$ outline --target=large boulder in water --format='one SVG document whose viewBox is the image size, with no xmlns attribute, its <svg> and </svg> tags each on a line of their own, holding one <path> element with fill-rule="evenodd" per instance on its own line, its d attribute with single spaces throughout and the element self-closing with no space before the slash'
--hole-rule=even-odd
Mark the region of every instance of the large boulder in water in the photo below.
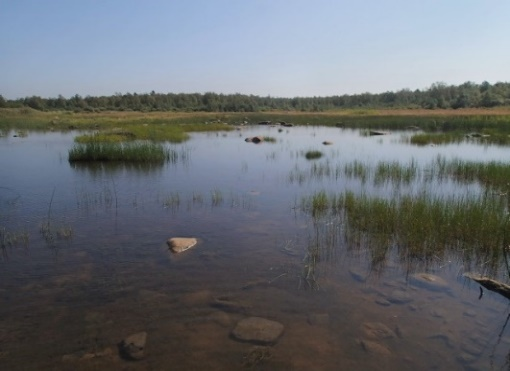
<svg viewBox="0 0 510 371">
<path fill-rule="evenodd" d="M 197 244 L 197 239 L 195 238 L 181 237 L 173 237 L 175 238 L 170 238 L 167 242 L 171 250 L 175 253 L 180 253 L 189 249 Z"/>
</svg>

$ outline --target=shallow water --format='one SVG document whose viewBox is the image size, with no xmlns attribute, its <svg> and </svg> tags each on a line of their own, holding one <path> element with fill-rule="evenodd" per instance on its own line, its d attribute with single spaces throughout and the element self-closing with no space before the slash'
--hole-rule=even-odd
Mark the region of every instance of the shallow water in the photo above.
<svg viewBox="0 0 510 371">
<path fill-rule="evenodd" d="M 485 147 L 467 143 L 434 147 L 414 147 L 402 142 L 403 132 L 380 137 L 362 137 L 358 131 L 334 128 L 296 127 L 279 130 L 275 127 L 252 127 L 226 133 L 195 134 L 187 143 L 168 146 L 178 152 L 178 161 L 161 166 L 72 166 L 66 161 L 74 133 L 29 134 L 26 138 L 0 137 L 0 226 L 12 234 L 29 235 L 29 242 L 5 246 L 0 264 L 0 370 L 83 369 L 187 369 L 284 369 L 289 370 L 387 369 L 440 370 L 505 368 L 510 342 L 505 326 L 509 312 L 507 302 L 486 290 L 479 301 L 479 287 L 461 276 L 465 265 L 453 251 L 435 263 L 403 262 L 393 255 L 378 269 L 370 269 L 369 252 L 362 246 L 349 246 L 340 233 L 341 221 L 334 219 L 315 221 L 299 209 L 300 199 L 318 190 L 368 192 L 384 195 L 393 193 L 395 184 L 378 185 L 343 176 L 307 175 L 314 163 L 334 168 L 356 160 L 371 163 L 383 160 L 427 164 L 439 156 L 485 161 L 507 158 L 509 150 L 502 147 Z M 278 321 L 286 327 L 275 346 L 261 347 L 232 339 L 231 332 L 238 321 L 251 315 Z M 120 357 L 117 344 L 128 335 L 142 331 L 148 334 L 145 359 L 131 362 Z M 176 236 L 197 236 L 199 245 L 177 256 L 168 251 L 166 239 Z M 425 270 L 447 281 L 447 288 L 424 287 L 409 277 Z M 479 192 L 479 186 L 443 183 L 429 185 L 436 192 Z M 276 137 L 277 143 L 248 144 L 243 139 L 256 135 Z M 321 150 L 325 155 L 317 161 L 306 161 L 304 153 L 309 150 Z M 420 182 L 400 186 L 399 192 L 418 192 L 422 187 Z M 315 243 L 324 247 L 315 261 L 310 247 Z M 49 232 L 44 239 L 41 229 L 49 220 Z M 324 140 L 333 141 L 331 146 L 322 146 Z"/>
</svg>

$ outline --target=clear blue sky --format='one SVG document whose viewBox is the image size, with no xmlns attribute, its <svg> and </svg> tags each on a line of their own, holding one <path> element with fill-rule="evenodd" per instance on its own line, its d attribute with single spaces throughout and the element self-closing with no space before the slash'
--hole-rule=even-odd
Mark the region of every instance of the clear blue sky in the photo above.
<svg viewBox="0 0 510 371">
<path fill-rule="evenodd" d="M 116 93 L 179 92 L 190 93 L 197 92 L 238 93 L 280 97 L 322 96 L 428 88 L 434 81 L 450 84 L 510 81 L 510 0 L 177 0 L 0 0 L 0 94 L 9 99 L 35 95 L 46 97 L 81 95 L 111 95 Z"/>
</svg>

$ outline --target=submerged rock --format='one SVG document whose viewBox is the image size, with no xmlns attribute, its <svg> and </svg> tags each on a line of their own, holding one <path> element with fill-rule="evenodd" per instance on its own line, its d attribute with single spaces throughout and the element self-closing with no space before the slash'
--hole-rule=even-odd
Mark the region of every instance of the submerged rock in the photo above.
<svg viewBox="0 0 510 371">
<path fill-rule="evenodd" d="M 258 143 L 260 143 L 264 141 L 264 138 L 261 136 L 256 136 L 254 137 L 247 138 L 246 137 L 245 142 L 249 142 L 257 144 Z"/>
<path fill-rule="evenodd" d="M 366 280 L 366 274 L 365 272 L 360 270 L 361 269 L 351 267 L 349 270 L 349 272 L 352 278 L 357 281 L 360 282 L 365 282 Z"/>
<path fill-rule="evenodd" d="M 145 357 L 145 348 L 147 336 L 147 332 L 138 332 L 140 333 L 133 334 L 129 336 L 120 343 L 119 346 L 120 353 L 123 358 L 131 360 L 139 360 Z"/>
<path fill-rule="evenodd" d="M 275 344 L 284 331 L 284 327 L 281 323 L 274 321 L 258 317 L 249 317 L 238 322 L 232 333 L 232 335 L 235 339 L 256 344 L 265 345 Z"/>
<path fill-rule="evenodd" d="M 426 273 L 417 273 L 412 275 L 411 275 L 409 279 L 409 283 L 417 287 L 423 288 L 432 291 L 449 291 L 450 289 L 448 283 L 442 278 L 438 276 Z"/>
<path fill-rule="evenodd" d="M 197 240 L 196 238 L 174 237 L 175 238 L 170 238 L 167 242 L 171 250 L 175 253 L 180 253 L 189 249 L 197 244 Z"/>
<path fill-rule="evenodd" d="M 230 313 L 245 313 L 251 307 L 246 304 L 230 298 L 225 296 L 221 296 L 214 299 L 214 301 L 210 305 L 214 307 Z"/>
<path fill-rule="evenodd" d="M 368 353 L 381 356 L 387 356 L 391 355 L 391 351 L 389 349 L 382 345 L 376 342 L 367 340 L 358 340 L 358 343 L 361 347 L 364 350 Z"/>
<path fill-rule="evenodd" d="M 323 141 L 322 144 L 325 145 L 331 145 L 334 143 L 330 141 Z"/>
<path fill-rule="evenodd" d="M 406 291 L 399 289 L 395 289 L 397 290 L 392 291 L 390 295 L 386 298 L 390 303 L 397 304 L 403 304 L 411 302 L 413 299 Z"/>
<path fill-rule="evenodd" d="M 362 329 L 366 337 L 373 339 L 389 339 L 397 337 L 394 331 L 393 331 L 387 326 L 382 323 L 376 322 L 367 322 L 362 325 Z"/>
<path fill-rule="evenodd" d="M 309 324 L 314 326 L 318 326 L 322 325 L 325 326 L 329 325 L 330 321 L 330 317 L 329 314 L 325 313 L 312 313 L 308 315 L 308 322 Z"/>
</svg>

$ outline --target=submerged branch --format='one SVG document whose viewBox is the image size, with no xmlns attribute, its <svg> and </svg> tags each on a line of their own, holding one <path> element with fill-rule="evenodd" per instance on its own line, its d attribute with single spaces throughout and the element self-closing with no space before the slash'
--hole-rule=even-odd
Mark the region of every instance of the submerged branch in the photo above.
<svg viewBox="0 0 510 371">
<path fill-rule="evenodd" d="M 475 274 L 471 273 L 465 273 L 464 276 L 473 280 L 488 290 L 495 292 L 503 296 L 508 299 L 510 299 L 510 285 L 505 284 L 495 280 Z"/>
</svg>

